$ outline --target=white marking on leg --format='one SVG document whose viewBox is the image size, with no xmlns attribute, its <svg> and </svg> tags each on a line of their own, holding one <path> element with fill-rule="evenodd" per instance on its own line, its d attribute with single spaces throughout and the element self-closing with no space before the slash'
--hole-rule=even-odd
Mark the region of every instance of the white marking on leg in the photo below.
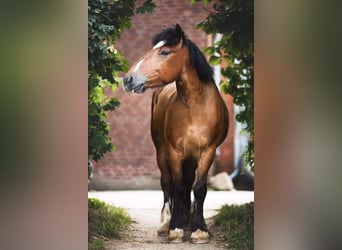
<svg viewBox="0 0 342 250">
<path fill-rule="evenodd" d="M 164 44 L 165 46 L 166 41 L 160 41 L 155 45 L 154 45 L 153 49 L 159 48 L 163 46 Z"/>
<path fill-rule="evenodd" d="M 144 60 L 145 59 L 143 59 L 139 61 L 136 65 L 133 71 L 131 72 L 136 72 L 140 67 L 140 66 Z"/>
<path fill-rule="evenodd" d="M 184 234 L 184 230 L 182 229 L 176 228 L 172 230 L 171 229 L 168 236 L 168 240 L 169 239 L 171 243 L 181 243 L 183 240 Z"/>
<path fill-rule="evenodd" d="M 161 224 L 158 230 L 158 235 L 164 235 L 168 233 L 170 220 L 171 219 L 171 215 L 169 202 L 166 202 L 164 205 L 164 206 L 161 213 Z"/>
<path fill-rule="evenodd" d="M 169 202 L 166 202 L 164 205 L 164 207 L 161 214 L 161 220 L 162 224 L 164 222 L 169 222 L 171 218 L 171 214 L 170 209 Z"/>
<path fill-rule="evenodd" d="M 191 233 L 191 242 L 195 244 L 209 243 L 208 242 L 210 241 L 210 237 L 208 232 L 200 230 L 201 229 L 197 229 L 196 231 Z"/>
</svg>

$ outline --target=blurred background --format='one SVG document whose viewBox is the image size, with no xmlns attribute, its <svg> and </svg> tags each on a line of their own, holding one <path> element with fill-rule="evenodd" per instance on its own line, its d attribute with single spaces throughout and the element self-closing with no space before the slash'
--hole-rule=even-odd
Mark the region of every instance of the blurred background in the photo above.
<svg viewBox="0 0 342 250">
<path fill-rule="evenodd" d="M 1 5 L 1 116 L 1 190 L 2 194 L 1 211 L 1 249 L 87 249 L 87 196 L 88 186 L 86 165 L 88 161 L 87 138 L 88 127 L 87 92 L 87 3 L 83 1 L 3 1 Z M 340 110 L 341 104 L 340 63 L 341 53 L 340 16 L 338 2 L 300 1 L 265 1 L 255 2 L 255 163 L 255 249 L 341 249 L 341 188 L 340 133 L 341 123 Z M 192 40 L 197 41 L 190 28 L 183 26 Z"/>
</svg>

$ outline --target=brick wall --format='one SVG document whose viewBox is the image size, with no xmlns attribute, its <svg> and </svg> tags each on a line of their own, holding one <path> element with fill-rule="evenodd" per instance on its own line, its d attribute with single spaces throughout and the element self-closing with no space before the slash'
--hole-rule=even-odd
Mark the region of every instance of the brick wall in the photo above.
<svg viewBox="0 0 342 250">
<path fill-rule="evenodd" d="M 116 151 L 106 154 L 98 163 L 94 163 L 94 170 L 93 179 L 88 188 L 97 189 L 123 189 L 160 188 L 159 181 L 160 175 L 155 158 L 155 151 L 150 134 L 150 105 L 152 94 L 150 90 L 141 95 L 124 92 L 121 85 L 115 93 L 108 92 L 108 95 L 118 98 L 121 104 L 119 108 L 108 114 L 108 121 L 111 127 L 110 135 L 116 147 Z M 188 0 L 179 1 L 175 0 L 156 0 L 154 2 L 157 6 L 153 13 L 148 15 L 137 15 L 132 18 L 132 25 L 130 29 L 123 32 L 120 40 L 116 42 L 115 47 L 122 52 L 125 57 L 131 64 L 151 48 L 151 40 L 153 35 L 161 31 L 164 26 L 168 27 L 178 22 L 189 38 L 200 48 L 206 47 L 211 40 L 203 31 L 195 29 L 195 24 L 202 20 L 208 15 L 207 11 L 203 8 L 202 3 L 197 3 L 192 6 Z M 229 173 L 232 162 L 228 155 L 232 153 L 232 144 L 230 141 L 227 148 L 221 150 L 224 160 L 221 159 L 219 169 L 225 169 Z M 137 1 L 139 7 L 142 1 Z"/>
</svg>

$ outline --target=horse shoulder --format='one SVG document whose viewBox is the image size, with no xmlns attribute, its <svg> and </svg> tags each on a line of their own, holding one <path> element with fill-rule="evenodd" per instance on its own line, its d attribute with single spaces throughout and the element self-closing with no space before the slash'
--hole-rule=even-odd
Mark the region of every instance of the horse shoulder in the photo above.
<svg viewBox="0 0 342 250">
<path fill-rule="evenodd" d="M 165 123 L 167 111 L 173 98 L 171 97 L 175 95 L 175 87 L 170 86 L 168 85 L 163 88 L 159 89 L 154 92 L 152 97 L 151 112 L 151 131 L 152 137 L 155 137 L 156 135 L 163 136 L 163 132 L 165 127 Z"/>
</svg>

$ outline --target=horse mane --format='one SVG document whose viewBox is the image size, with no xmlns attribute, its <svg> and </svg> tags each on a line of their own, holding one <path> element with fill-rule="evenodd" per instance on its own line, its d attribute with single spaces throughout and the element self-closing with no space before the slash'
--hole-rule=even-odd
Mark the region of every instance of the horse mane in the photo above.
<svg viewBox="0 0 342 250">
<path fill-rule="evenodd" d="M 213 71 L 211 67 L 208 63 L 205 57 L 199 48 L 189 39 L 188 39 L 183 31 L 181 31 L 181 36 L 183 43 L 182 47 L 186 46 L 189 51 L 190 63 L 196 70 L 200 80 L 205 83 L 215 83 L 213 76 Z M 153 37 L 152 42 L 153 46 L 157 44 L 157 43 L 161 41 L 165 41 L 165 45 L 168 46 L 173 47 L 177 45 L 179 41 L 179 37 L 176 33 L 176 28 L 168 28 L 157 34 Z"/>
</svg>

